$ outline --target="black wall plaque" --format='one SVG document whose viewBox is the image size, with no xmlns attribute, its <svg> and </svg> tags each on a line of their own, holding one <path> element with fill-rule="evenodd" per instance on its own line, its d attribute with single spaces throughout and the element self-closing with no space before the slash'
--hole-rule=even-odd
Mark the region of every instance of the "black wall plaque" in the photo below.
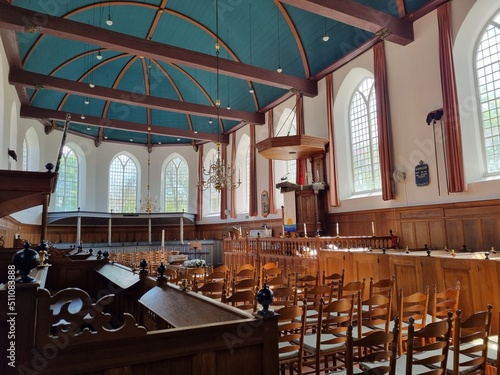
<svg viewBox="0 0 500 375">
<path fill-rule="evenodd" d="M 429 169 L 428 164 L 427 164 L 420 160 L 419 165 L 418 164 L 415 168 L 415 182 L 417 186 L 427 186 L 429 183 Z"/>
</svg>

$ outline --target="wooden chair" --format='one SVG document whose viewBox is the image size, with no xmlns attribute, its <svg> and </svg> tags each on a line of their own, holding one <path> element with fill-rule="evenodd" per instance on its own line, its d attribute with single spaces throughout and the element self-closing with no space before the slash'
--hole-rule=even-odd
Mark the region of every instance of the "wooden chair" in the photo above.
<svg viewBox="0 0 500 375">
<path fill-rule="evenodd" d="M 314 286 L 318 285 L 319 281 L 319 271 L 315 276 L 313 275 L 307 275 L 301 276 L 297 278 L 294 285 L 297 290 L 297 296 L 298 300 L 303 300 L 304 298 L 305 290 Z"/>
<path fill-rule="evenodd" d="M 309 329 L 313 329 L 317 325 L 318 317 L 320 313 L 320 306 L 323 304 L 329 304 L 332 300 L 332 285 L 321 284 L 320 285 L 316 285 L 310 288 L 305 288 L 303 303 L 307 305 L 307 316 L 305 325 L 307 333 Z"/>
<path fill-rule="evenodd" d="M 267 283 L 273 279 L 282 275 L 282 271 L 280 268 L 276 267 L 268 269 L 264 270 L 263 271 L 263 281 Z"/>
<path fill-rule="evenodd" d="M 233 277 L 231 288 L 231 295 L 240 291 L 251 290 L 255 290 L 259 285 L 259 281 L 258 279 L 248 278 L 243 279 L 239 281 L 235 281 Z"/>
<path fill-rule="evenodd" d="M 452 312 L 454 319 L 455 315 L 455 312 L 458 308 L 459 299 L 460 291 L 460 282 L 457 280 L 454 288 L 450 288 L 438 293 L 436 284 L 434 284 L 432 293 L 431 298 L 431 316 L 432 322 L 443 319 L 446 319 L 448 312 Z"/>
<path fill-rule="evenodd" d="M 322 282 L 324 284 L 331 284 L 333 288 L 332 291 L 332 297 L 338 299 L 340 299 L 342 295 L 342 287 L 344 283 L 344 280 L 345 270 L 342 270 L 342 273 L 333 273 L 327 276 L 325 271 L 323 271 Z"/>
<path fill-rule="evenodd" d="M 286 287 L 290 285 L 289 279 L 287 277 L 283 276 L 278 276 L 266 281 L 265 282 L 268 287 L 272 290 L 273 290 L 279 287 Z"/>
<path fill-rule="evenodd" d="M 468 319 L 462 322 L 461 314 L 461 310 L 456 310 L 456 317 L 454 321 L 453 360 L 452 372 L 450 371 L 453 375 L 458 375 L 469 374 L 467 375 L 485 374 L 486 370 L 488 350 L 488 337 L 490 333 L 492 314 L 492 306 L 488 305 L 486 310 L 472 314 Z"/>
<path fill-rule="evenodd" d="M 399 329 L 399 338 L 398 349 L 402 355 L 405 351 L 405 347 L 402 345 L 406 342 L 408 335 L 408 325 L 410 318 L 413 318 L 413 329 L 418 330 L 426 326 L 426 320 L 428 308 L 429 294 L 429 288 L 427 285 L 424 292 L 417 292 L 408 296 L 404 296 L 402 287 L 400 290 L 398 303 Z"/>
<path fill-rule="evenodd" d="M 280 371 L 283 375 L 288 368 L 290 374 L 296 373 L 302 375 L 303 348 L 304 326 L 306 310 L 305 306 L 300 307 L 295 305 L 281 308 L 275 312 L 279 315 L 278 320 L 278 348 Z"/>
<path fill-rule="evenodd" d="M 295 288 L 288 286 L 283 286 L 281 287 L 277 287 L 273 289 L 274 296 L 274 300 L 271 306 L 281 307 L 297 305 L 296 290 Z"/>
<path fill-rule="evenodd" d="M 320 306 L 317 323 L 315 330 L 315 334 L 304 335 L 304 349 L 305 353 L 304 360 L 304 365 L 309 366 L 314 369 L 314 373 L 318 375 L 322 372 L 333 370 L 344 367 L 348 325 L 352 323 L 354 296 L 349 299 L 342 299 L 333 301 L 326 306 L 323 302 Z M 332 360 L 332 365 L 328 364 L 330 356 Z M 342 362 L 341 366 L 338 362 Z"/>
<path fill-rule="evenodd" d="M 397 330 L 398 326 L 397 321 L 394 325 L 396 331 L 391 333 L 380 331 L 374 331 L 371 335 L 357 339 L 353 338 L 353 326 L 349 325 L 347 333 L 346 356 L 346 369 L 329 373 L 332 375 L 347 375 L 370 374 L 375 374 L 380 375 L 385 374 L 394 375 L 396 371 L 397 350 L 398 336 Z M 357 347 L 356 351 L 359 355 L 355 355 L 354 347 Z M 357 363 L 358 367 L 354 367 Z"/>
<path fill-rule="evenodd" d="M 255 268 L 254 265 L 250 264 L 251 263 L 248 263 L 244 264 L 238 267 L 236 272 L 239 272 L 243 270 L 252 270 L 252 272 Z"/>
<path fill-rule="evenodd" d="M 342 286 L 342 292 L 341 294 L 342 298 L 347 298 L 351 296 L 353 294 L 357 295 L 359 291 L 361 294 L 361 298 L 364 298 L 365 278 L 363 278 L 362 281 L 352 281 Z"/>
<path fill-rule="evenodd" d="M 394 328 L 392 318 L 392 290 L 388 290 L 388 295 L 376 294 L 369 298 L 362 301 L 359 292 L 358 297 L 358 305 L 362 308 L 358 308 L 357 327 L 357 336 L 354 337 L 360 338 L 369 334 L 376 330 L 381 330 L 387 333 L 394 331 Z M 397 327 L 397 331 L 399 331 L 399 327 Z"/>
<path fill-rule="evenodd" d="M 374 295 L 378 294 L 387 295 L 389 291 L 393 292 L 395 285 L 395 276 L 390 277 L 392 278 L 387 278 L 381 279 L 374 281 L 373 277 L 370 277 L 369 290 L 369 298 L 370 298 Z"/>
<path fill-rule="evenodd" d="M 215 271 L 207 275 L 205 275 L 204 282 L 205 283 L 211 283 L 215 282 L 222 283 L 227 283 L 228 276 L 228 272 L 217 271 Z"/>
<path fill-rule="evenodd" d="M 219 300 L 221 301 L 225 299 L 226 289 L 226 283 L 212 282 L 206 283 L 199 287 L 196 279 L 194 285 L 194 291 L 201 294 L 213 299 Z"/>
<path fill-rule="evenodd" d="M 409 320 L 407 353 L 399 358 L 396 367 L 396 374 L 407 375 L 417 374 L 422 375 L 439 375 L 446 374 L 447 362 L 451 336 L 452 319 L 451 318 L 452 314 L 449 312 L 448 319 L 430 323 L 419 330 L 415 330 L 415 321 L 412 316 Z M 402 366 L 404 360 L 406 365 Z"/>
<path fill-rule="evenodd" d="M 231 305 L 240 309 L 254 314 L 257 310 L 257 302 L 256 297 L 257 287 L 253 290 L 246 290 L 235 292 L 231 296 L 223 298 L 221 302 Z"/>
</svg>

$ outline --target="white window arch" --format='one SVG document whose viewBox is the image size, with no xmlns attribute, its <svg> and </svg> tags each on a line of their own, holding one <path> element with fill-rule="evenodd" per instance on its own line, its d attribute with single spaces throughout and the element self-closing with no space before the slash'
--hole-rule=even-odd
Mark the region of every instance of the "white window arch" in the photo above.
<svg viewBox="0 0 500 375">
<path fill-rule="evenodd" d="M 109 211 L 118 212 L 128 213 L 137 211 L 138 183 L 138 169 L 136 161 L 127 153 L 123 152 L 114 157 L 110 163 L 109 172 L 108 199 Z"/>
<path fill-rule="evenodd" d="M 475 75 L 478 101 L 480 110 L 480 127 L 485 175 L 500 175 L 500 11 L 486 24 L 483 32 L 478 40 L 474 58 L 475 66 Z"/>
<path fill-rule="evenodd" d="M 249 135 L 243 134 L 238 144 L 236 152 L 236 163 L 234 171 L 236 181 L 240 176 L 241 184 L 239 188 L 235 190 L 236 196 L 236 213 L 239 214 L 249 213 L 250 184 L 250 140 Z"/>
<path fill-rule="evenodd" d="M 484 135 L 481 104 L 482 100 L 478 85 L 478 76 L 476 72 L 478 68 L 477 60 L 478 49 L 482 48 L 480 44 L 488 25 L 498 16 L 499 11 L 498 0 L 477 0 L 471 8 L 462 23 L 455 39 L 453 50 L 456 82 L 460 117 L 464 166 L 466 182 L 471 183 L 499 177 L 500 173 L 488 172 L 488 164 L 486 150 L 483 146 L 484 142 Z M 489 126 L 488 133 L 492 130 Z M 484 81 L 483 76 L 480 81 Z"/>
<path fill-rule="evenodd" d="M 39 143 L 38 136 L 34 128 L 30 127 L 27 131 L 24 138 L 23 142 L 22 159 L 22 169 L 28 171 L 37 171 L 41 168 L 39 167 L 40 159 L 40 148 Z"/>
<path fill-rule="evenodd" d="M 164 177 L 163 181 L 164 189 L 164 202 L 165 212 L 176 212 L 187 211 L 189 204 L 188 200 L 189 196 L 189 168 L 187 163 L 183 157 L 176 153 L 174 153 L 167 158 L 163 172 Z"/>
<path fill-rule="evenodd" d="M 207 212 L 207 216 L 215 216 L 220 214 L 220 192 L 211 185 L 204 191 L 203 198 L 203 205 L 204 207 L 203 212 Z M 204 159 L 203 165 L 205 170 L 209 170 L 211 164 L 215 161 L 217 156 L 216 149 L 212 148 L 207 153 Z M 206 176 L 203 177 L 206 179 Z"/>
<path fill-rule="evenodd" d="M 349 108 L 350 152 L 352 163 L 352 168 L 353 194 L 370 193 L 381 190 L 381 183 L 380 162 L 378 144 L 377 113 L 376 108 L 376 101 L 374 81 L 373 77 L 365 77 L 357 86 L 351 98 Z"/>
</svg>

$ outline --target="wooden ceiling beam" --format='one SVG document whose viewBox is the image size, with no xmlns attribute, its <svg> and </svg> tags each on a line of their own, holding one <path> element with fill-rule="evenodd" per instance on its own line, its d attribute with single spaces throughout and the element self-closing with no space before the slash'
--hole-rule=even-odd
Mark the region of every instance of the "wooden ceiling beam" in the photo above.
<svg viewBox="0 0 500 375">
<path fill-rule="evenodd" d="M 97 126 L 105 128 L 116 129 L 138 132 L 148 134 L 148 125 L 146 124 L 132 122 L 86 115 L 84 120 L 80 119 L 80 113 L 69 113 L 72 119 L 70 123 L 76 123 Z M 225 144 L 229 144 L 229 135 L 225 134 L 220 134 L 201 132 L 196 132 L 189 130 L 164 127 L 166 126 L 151 125 L 151 134 L 155 134 L 165 136 L 214 142 L 220 142 Z M 25 105 L 21 105 L 20 114 L 20 118 L 29 118 L 45 121 L 48 119 L 59 121 L 65 121 L 67 112 L 36 107 Z"/>
<path fill-rule="evenodd" d="M 306 11 L 317 14 L 360 29 L 379 35 L 385 39 L 398 44 L 406 45 L 414 41 L 413 24 L 406 19 L 399 19 L 388 14 L 350 0 L 335 1 L 327 0 L 279 0 L 281 2 Z"/>
<path fill-rule="evenodd" d="M 217 107 L 196 104 L 151 96 L 146 95 L 138 97 L 137 93 L 116 89 L 98 86 L 92 88 L 86 83 L 73 81 L 61 78 L 25 71 L 21 69 L 12 69 L 9 74 L 9 83 L 16 86 L 26 87 L 40 89 L 47 89 L 94 98 L 100 99 L 147 108 L 151 108 L 169 111 L 191 115 L 196 115 L 214 118 L 217 117 Z M 219 118 L 246 122 L 260 125 L 265 123 L 265 114 L 263 113 L 242 111 L 233 109 L 219 108 Z"/>
<path fill-rule="evenodd" d="M 214 56 L 177 47 L 104 29 L 98 27 L 29 10 L 11 5 L 0 0 L 0 28 L 21 32 L 38 32 L 60 38 L 78 41 L 132 54 L 133 55 L 142 56 L 160 61 L 182 65 L 213 72 L 218 70 L 220 74 L 284 89 L 299 92 L 306 96 L 313 97 L 318 94 L 318 87 L 317 82 L 242 63 L 221 58 Z"/>
</svg>

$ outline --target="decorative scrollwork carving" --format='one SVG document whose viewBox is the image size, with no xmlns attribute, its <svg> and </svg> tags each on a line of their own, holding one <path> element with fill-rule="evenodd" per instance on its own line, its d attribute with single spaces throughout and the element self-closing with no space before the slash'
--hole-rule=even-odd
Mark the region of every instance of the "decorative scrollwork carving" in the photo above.
<svg viewBox="0 0 500 375">
<path fill-rule="evenodd" d="M 124 324 L 118 328 L 111 327 L 111 315 L 104 312 L 105 307 L 113 302 L 114 295 L 110 294 L 103 297 L 94 303 L 88 293 L 81 289 L 75 288 L 68 288 L 51 295 L 47 289 L 39 289 L 38 296 L 37 347 L 53 340 L 63 340 L 70 344 L 91 342 L 96 340 L 100 341 L 120 338 L 140 336 L 146 334 L 146 328 L 137 325 L 132 315 L 124 313 Z"/>
</svg>

